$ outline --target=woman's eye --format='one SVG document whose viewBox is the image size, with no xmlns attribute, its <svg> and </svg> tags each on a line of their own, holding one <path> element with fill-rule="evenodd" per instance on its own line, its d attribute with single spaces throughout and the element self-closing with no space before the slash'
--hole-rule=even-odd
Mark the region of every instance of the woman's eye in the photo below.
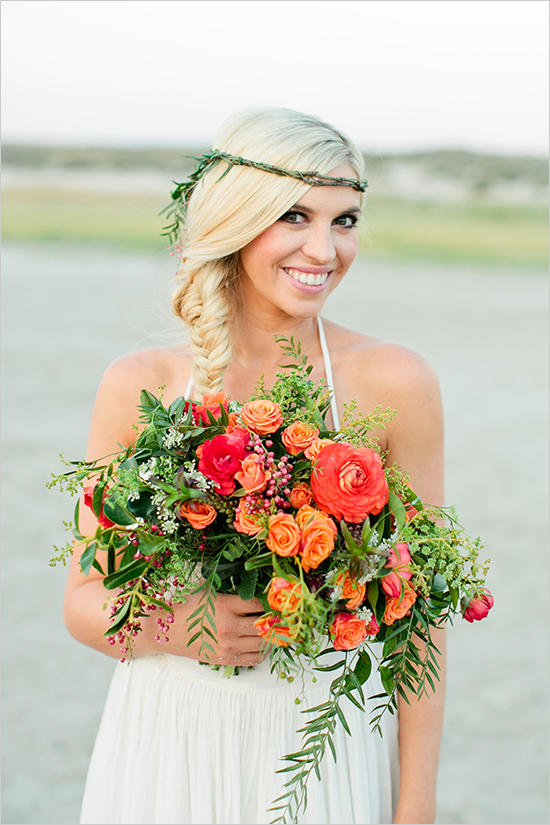
<svg viewBox="0 0 550 825">
<path fill-rule="evenodd" d="M 350 228 L 356 225 L 358 220 L 357 216 L 351 215 L 343 215 L 336 219 L 335 222 L 336 224 L 345 228 Z"/>
<path fill-rule="evenodd" d="M 280 220 L 283 220 L 287 222 L 296 224 L 300 224 L 304 222 L 306 218 L 302 213 L 290 211 L 281 216 Z"/>
</svg>

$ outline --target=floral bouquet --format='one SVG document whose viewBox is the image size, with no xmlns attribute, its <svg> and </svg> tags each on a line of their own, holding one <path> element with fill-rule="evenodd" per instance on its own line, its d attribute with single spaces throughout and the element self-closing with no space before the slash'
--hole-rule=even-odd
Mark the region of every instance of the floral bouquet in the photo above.
<svg viewBox="0 0 550 825">
<path fill-rule="evenodd" d="M 77 503 L 73 533 L 84 548 L 80 563 L 86 576 L 93 566 L 103 574 L 106 591 L 112 591 L 109 642 L 121 645 L 122 661 L 130 656 L 143 618 L 156 611 L 159 644 L 168 639 L 174 607 L 192 591 L 204 593 L 199 606 L 189 618 L 190 643 L 200 639 L 199 654 L 207 665 L 214 658 L 216 593 L 236 593 L 243 599 L 259 598 L 266 612 L 255 624 L 270 651 L 272 670 L 291 680 L 306 661 L 319 670 L 338 670 L 325 703 L 311 710 L 320 714 L 304 726 L 304 750 L 286 756 L 290 777 L 276 807 L 280 822 L 295 818 L 305 800 L 307 779 L 318 767 L 338 721 L 349 731 L 341 705 L 342 696 L 364 709 L 366 701 L 362 687 L 376 662 L 383 689 L 371 721 L 379 733 L 382 714 L 395 712 L 398 696 L 421 695 L 438 680 L 438 652 L 429 633 L 459 611 L 470 623 L 486 616 L 494 601 L 484 584 L 488 564 L 477 561 L 481 544 L 465 535 L 452 508 L 427 507 L 415 494 L 405 473 L 397 466 L 385 467 L 373 432 L 395 415 L 378 407 L 368 415 L 358 414 L 356 401 L 346 407 L 341 431 L 330 430 L 324 422 L 331 395 L 323 381 L 315 386 L 299 345 L 282 337 L 277 340 L 293 362 L 268 391 L 260 380 L 252 398 L 241 406 L 222 393 L 205 395 L 201 405 L 180 397 L 167 407 L 149 392 L 142 391 L 140 409 L 144 428 L 135 443 L 108 462 L 69 462 L 75 468 L 51 481 L 75 493 L 84 485 L 84 501 L 100 522 L 93 537 L 79 533 Z M 329 651 L 342 651 L 340 662 L 324 667 L 321 658 Z M 52 562 L 65 561 L 72 548 L 69 544 Z M 223 668 L 226 677 L 238 672 L 238 668 Z M 96 556 L 103 550 L 104 570 Z"/>
</svg>

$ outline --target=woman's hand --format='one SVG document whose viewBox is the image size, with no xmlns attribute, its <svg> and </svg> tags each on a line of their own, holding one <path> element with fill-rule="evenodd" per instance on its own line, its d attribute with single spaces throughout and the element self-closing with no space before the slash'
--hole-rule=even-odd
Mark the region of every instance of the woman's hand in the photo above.
<svg viewBox="0 0 550 825">
<path fill-rule="evenodd" d="M 174 621 L 170 627 L 168 643 L 162 644 L 150 639 L 152 632 L 148 626 L 146 631 L 147 644 L 138 644 L 137 656 L 146 653 L 164 652 L 214 664 L 239 666 L 256 665 L 264 659 L 269 647 L 259 635 L 253 622 L 264 613 L 263 605 L 256 599 L 245 601 L 236 595 L 218 594 L 215 598 L 215 642 L 206 632 L 189 645 L 188 641 L 200 630 L 199 624 L 190 630 L 189 626 L 194 620 L 188 619 L 203 603 L 206 597 L 205 590 L 188 595 L 185 603 L 174 605 Z M 210 623 L 206 620 L 204 626 L 212 630 Z M 209 648 L 204 646 L 205 642 L 214 649 L 214 654 Z M 152 624 L 153 614 L 146 622 Z"/>
</svg>

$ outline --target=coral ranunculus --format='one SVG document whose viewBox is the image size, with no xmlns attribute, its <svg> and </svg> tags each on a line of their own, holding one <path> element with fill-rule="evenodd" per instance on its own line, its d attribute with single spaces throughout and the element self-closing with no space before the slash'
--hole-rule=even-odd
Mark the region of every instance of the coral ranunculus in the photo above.
<svg viewBox="0 0 550 825">
<path fill-rule="evenodd" d="M 268 536 L 266 543 L 267 547 L 273 552 L 280 556 L 292 556 L 297 554 L 300 548 L 300 529 L 292 515 L 285 513 L 280 513 L 269 517 Z"/>
<path fill-rule="evenodd" d="M 220 434 L 209 441 L 205 441 L 202 446 L 202 451 L 197 470 L 216 483 L 216 492 L 222 495 L 229 495 L 235 490 L 236 484 L 234 478 L 235 474 L 241 470 L 241 463 L 246 454 L 244 438 L 236 434 Z"/>
<path fill-rule="evenodd" d="M 350 613 L 340 612 L 335 617 L 330 627 L 330 631 L 334 638 L 333 645 L 335 650 L 349 650 L 357 648 L 364 640 L 367 634 L 367 629 L 365 621 L 358 619 Z"/>
<path fill-rule="evenodd" d="M 179 511 L 179 516 L 188 520 L 192 527 L 196 529 L 203 529 L 213 522 L 217 515 L 216 509 L 212 506 L 204 502 L 197 500 L 191 500 L 181 504 Z"/>
<path fill-rule="evenodd" d="M 386 606 L 383 618 L 384 624 L 391 625 L 395 621 L 404 617 L 408 612 L 416 600 L 417 594 L 408 582 L 403 581 L 403 595 L 386 599 Z"/>
<path fill-rule="evenodd" d="M 268 602 L 271 608 L 280 612 L 291 613 L 295 611 L 301 600 L 301 584 L 298 582 L 291 582 L 282 577 L 275 577 L 271 582 L 267 597 Z"/>
<path fill-rule="evenodd" d="M 245 489 L 250 493 L 257 492 L 264 490 L 271 476 L 271 471 L 264 471 L 263 462 L 253 453 L 247 456 L 241 463 L 241 470 L 235 474 L 236 481 Z"/>
<path fill-rule="evenodd" d="M 480 594 L 480 596 L 471 598 L 463 609 L 463 618 L 472 623 L 480 620 L 486 617 L 493 606 L 494 602 L 493 596 L 488 589 L 484 589 L 484 592 Z"/>
<path fill-rule="evenodd" d="M 319 435 L 319 430 L 311 427 L 301 422 L 297 421 L 290 425 L 282 432 L 281 437 L 284 445 L 290 454 L 295 456 L 307 449 Z"/>
<path fill-rule="evenodd" d="M 331 553 L 334 548 L 335 526 L 330 519 L 317 517 L 310 520 L 302 527 L 302 545 L 300 551 L 302 567 L 306 573 L 312 569 L 316 569 Z"/>
<path fill-rule="evenodd" d="M 240 412 L 241 419 L 250 430 L 260 435 L 270 434 L 276 432 L 283 423 L 283 416 L 281 408 L 277 403 L 266 400 L 255 400 L 244 404 Z"/>
<path fill-rule="evenodd" d="M 369 513 L 379 514 L 389 498 L 388 486 L 379 454 L 370 448 L 356 448 L 348 444 L 335 443 L 323 448 L 315 463 L 311 479 L 311 485 L 315 501 L 322 510 L 350 523 L 362 523 Z"/>
</svg>

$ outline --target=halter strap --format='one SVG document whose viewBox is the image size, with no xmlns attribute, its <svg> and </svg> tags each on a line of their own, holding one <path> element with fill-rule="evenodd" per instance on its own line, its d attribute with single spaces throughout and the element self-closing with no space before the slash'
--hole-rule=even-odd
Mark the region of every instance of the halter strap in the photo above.
<svg viewBox="0 0 550 825">
<path fill-rule="evenodd" d="M 336 430 L 340 430 L 340 424 L 334 388 L 334 384 L 331 361 L 325 333 L 321 317 L 317 317 L 320 343 L 323 356 L 326 376 L 327 381 L 327 385 L 331 392 L 331 409 L 334 427 Z"/>
</svg>

